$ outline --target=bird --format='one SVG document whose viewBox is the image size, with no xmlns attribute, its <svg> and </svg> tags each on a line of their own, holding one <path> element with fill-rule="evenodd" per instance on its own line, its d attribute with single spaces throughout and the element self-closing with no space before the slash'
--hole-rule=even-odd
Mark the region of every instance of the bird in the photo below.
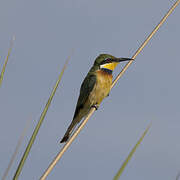
<svg viewBox="0 0 180 180">
<path fill-rule="evenodd" d="M 111 88 L 112 82 L 113 77 L 112 74 L 113 71 L 120 62 L 134 60 L 130 58 L 117 58 L 109 54 L 100 54 L 95 60 L 93 65 L 82 83 L 80 90 L 80 92 L 75 111 L 73 118 L 73 119 L 67 130 L 65 134 L 61 140 L 60 143 L 62 143 L 67 142 L 73 131 L 77 125 L 88 113 L 92 107 L 96 108 L 96 111 L 104 98 L 108 96 Z"/>
</svg>

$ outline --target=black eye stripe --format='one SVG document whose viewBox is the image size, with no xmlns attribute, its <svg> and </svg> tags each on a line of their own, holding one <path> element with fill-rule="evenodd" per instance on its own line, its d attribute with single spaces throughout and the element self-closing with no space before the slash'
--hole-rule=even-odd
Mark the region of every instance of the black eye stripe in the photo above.
<svg viewBox="0 0 180 180">
<path fill-rule="evenodd" d="M 101 62 L 101 66 L 103 64 L 110 63 L 113 61 L 109 58 L 106 59 Z"/>
</svg>

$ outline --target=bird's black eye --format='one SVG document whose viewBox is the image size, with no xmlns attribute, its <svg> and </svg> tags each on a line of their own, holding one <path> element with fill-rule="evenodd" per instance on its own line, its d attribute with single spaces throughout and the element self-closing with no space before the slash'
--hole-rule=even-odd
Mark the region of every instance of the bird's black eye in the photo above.
<svg viewBox="0 0 180 180">
<path fill-rule="evenodd" d="M 106 62 L 110 62 L 112 60 L 110 58 L 106 58 L 105 61 Z"/>
<path fill-rule="evenodd" d="M 101 63 L 102 64 L 110 63 L 111 61 L 111 59 L 109 58 L 104 59 Z"/>
</svg>

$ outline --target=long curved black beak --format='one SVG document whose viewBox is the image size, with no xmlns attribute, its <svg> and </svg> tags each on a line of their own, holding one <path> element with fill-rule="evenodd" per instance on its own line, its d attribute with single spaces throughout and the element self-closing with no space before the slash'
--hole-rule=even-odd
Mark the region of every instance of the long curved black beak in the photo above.
<svg viewBox="0 0 180 180">
<path fill-rule="evenodd" d="M 129 61 L 135 60 L 131 58 L 116 58 L 111 60 L 114 62 L 118 62 Z"/>
</svg>

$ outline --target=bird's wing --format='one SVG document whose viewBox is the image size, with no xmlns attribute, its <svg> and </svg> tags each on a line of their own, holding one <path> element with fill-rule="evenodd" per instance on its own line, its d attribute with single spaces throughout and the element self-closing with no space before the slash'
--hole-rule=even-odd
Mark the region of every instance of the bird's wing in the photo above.
<svg viewBox="0 0 180 180">
<path fill-rule="evenodd" d="M 77 104 L 75 112 L 74 117 L 75 118 L 81 108 L 83 108 L 83 106 L 85 103 L 89 95 L 93 89 L 96 82 L 96 76 L 93 74 L 88 74 L 84 80 L 81 86 L 80 93 Z"/>
</svg>

